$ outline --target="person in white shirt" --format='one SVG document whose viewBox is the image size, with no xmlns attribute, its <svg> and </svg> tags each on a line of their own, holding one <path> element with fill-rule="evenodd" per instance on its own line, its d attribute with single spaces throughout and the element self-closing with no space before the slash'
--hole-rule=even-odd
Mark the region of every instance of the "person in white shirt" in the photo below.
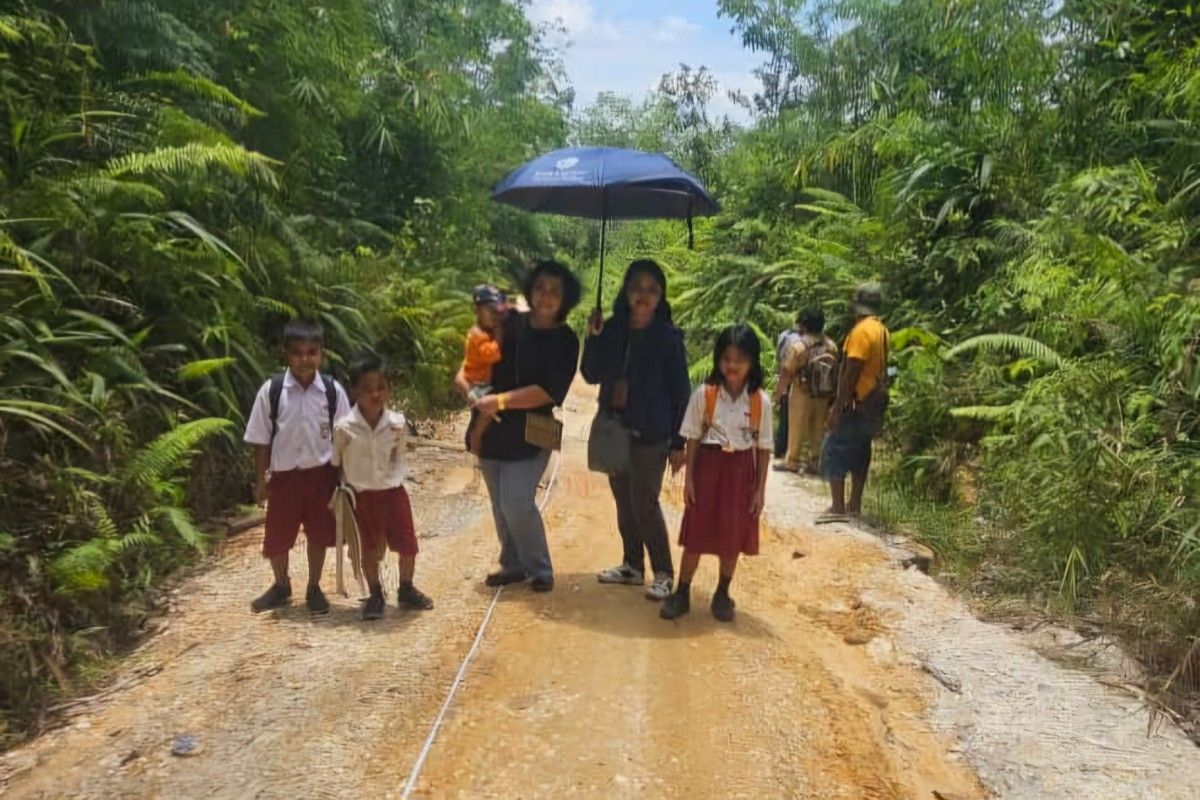
<svg viewBox="0 0 1200 800">
<path fill-rule="evenodd" d="M 418 547 L 410 501 L 405 488 L 407 432 L 405 416 L 388 408 L 391 397 L 390 384 L 382 362 L 377 356 L 366 356 L 352 367 L 349 380 L 356 400 L 353 410 L 335 423 L 333 465 L 341 467 L 344 482 L 355 492 L 354 515 L 362 545 L 362 569 L 371 592 L 362 612 L 365 621 L 383 617 L 385 603 L 378 571 L 386 548 L 398 553 L 399 583 L 397 602 L 400 607 L 422 610 L 432 609 L 433 602 L 412 584 Z"/>
<path fill-rule="evenodd" d="M 252 611 L 259 612 L 280 607 L 290 600 L 289 553 L 303 524 L 307 541 L 309 576 L 305 602 L 312 613 L 327 613 L 330 607 L 319 586 L 326 548 L 335 546 L 335 520 L 327 505 L 337 485 L 336 471 L 331 465 L 333 424 L 336 417 L 350 411 L 345 391 L 330 377 L 318 373 L 323 357 L 323 329 L 312 322 L 290 321 L 284 328 L 285 372 L 268 380 L 256 395 L 243 440 L 254 446 L 256 502 L 267 502 L 263 555 L 270 560 L 274 578 L 272 586 L 252 603 Z"/>
<path fill-rule="evenodd" d="M 757 555 L 759 547 L 759 519 L 765 503 L 765 485 L 773 444 L 770 402 L 762 388 L 764 380 L 758 336 L 746 325 L 734 325 L 721 332 L 714 348 L 714 368 L 708 379 L 691 397 L 680 432 L 687 441 L 685 494 L 686 504 L 679 537 L 683 552 L 677 589 L 665 602 L 659 616 L 670 621 L 690 611 L 690 584 L 702 555 L 717 555 L 720 560 L 720 579 L 711 603 L 712 615 L 720 621 L 731 622 L 735 605 L 728 592 L 740 554 Z"/>
</svg>

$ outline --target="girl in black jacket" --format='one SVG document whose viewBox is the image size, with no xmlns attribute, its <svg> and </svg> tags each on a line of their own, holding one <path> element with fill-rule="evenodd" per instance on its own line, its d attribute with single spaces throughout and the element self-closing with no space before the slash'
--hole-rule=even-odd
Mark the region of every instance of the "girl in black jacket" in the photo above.
<svg viewBox="0 0 1200 800">
<path fill-rule="evenodd" d="M 622 565 L 603 570 L 598 577 L 602 583 L 644 585 L 645 552 L 649 554 L 654 577 L 645 594 L 651 599 L 664 600 L 671 594 L 674 575 L 667 530 L 659 499 L 667 460 L 676 472 L 684 461 L 684 443 L 678 434 L 691 392 L 682 333 L 673 325 L 670 307 L 666 299 L 667 281 L 662 269 L 652 260 L 636 260 L 630 265 L 610 319 L 605 323 L 598 308 L 591 317 L 582 363 L 582 375 L 589 384 L 600 384 L 600 406 L 619 413 L 630 436 L 631 466 L 628 473 L 610 477 L 624 549 Z"/>
</svg>

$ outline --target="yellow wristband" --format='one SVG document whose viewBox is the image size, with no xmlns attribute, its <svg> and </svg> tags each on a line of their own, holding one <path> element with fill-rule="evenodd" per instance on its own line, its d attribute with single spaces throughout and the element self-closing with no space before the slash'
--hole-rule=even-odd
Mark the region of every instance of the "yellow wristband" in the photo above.
<svg viewBox="0 0 1200 800">
<path fill-rule="evenodd" d="M 500 411 L 506 410 L 507 404 L 507 397 L 506 393 L 500 393 L 497 398 L 497 406 Z"/>
</svg>

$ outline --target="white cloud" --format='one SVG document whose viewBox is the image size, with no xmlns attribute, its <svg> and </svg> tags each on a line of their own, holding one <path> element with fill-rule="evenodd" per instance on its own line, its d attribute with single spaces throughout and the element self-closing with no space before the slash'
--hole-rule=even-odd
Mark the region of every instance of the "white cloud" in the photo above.
<svg viewBox="0 0 1200 800">
<path fill-rule="evenodd" d="M 535 0 L 529 11 L 529 18 L 536 23 L 562 24 L 569 34 L 576 34 L 591 27 L 595 16 L 595 10 L 591 3 L 586 0 Z"/>
<path fill-rule="evenodd" d="M 577 91 L 577 106 L 581 107 L 593 101 L 601 91 L 610 91 L 639 99 L 656 87 L 663 73 L 677 69 L 682 62 L 694 67 L 707 66 L 722 87 L 713 103 L 713 110 L 743 121 L 748 117 L 745 111 L 727 100 L 726 90 L 752 91 L 758 84 L 750 72 L 759 60 L 741 45 L 724 24 L 712 24 L 707 28 L 696 21 L 675 13 L 657 14 L 648 5 L 645 16 L 637 16 L 631 7 L 619 16 L 603 11 L 589 0 L 534 0 L 528 12 L 531 21 L 562 26 L 566 34 L 551 38 L 551 44 L 561 51 L 568 76 Z M 715 7 L 710 13 L 715 21 Z"/>
<path fill-rule="evenodd" d="M 736 103 L 729 97 L 729 93 L 741 93 L 747 100 L 751 100 L 755 92 L 762 88 L 758 79 L 751 71 L 738 73 L 713 73 L 719 85 L 719 91 L 714 97 L 709 108 L 715 117 L 726 116 L 737 122 L 745 122 L 749 120 L 750 112 L 742 106 Z"/>
<path fill-rule="evenodd" d="M 700 26 L 684 18 L 674 15 L 667 15 L 659 21 L 660 28 L 655 35 L 655 41 L 662 43 L 673 43 L 682 38 L 697 34 L 702 30 Z"/>
</svg>

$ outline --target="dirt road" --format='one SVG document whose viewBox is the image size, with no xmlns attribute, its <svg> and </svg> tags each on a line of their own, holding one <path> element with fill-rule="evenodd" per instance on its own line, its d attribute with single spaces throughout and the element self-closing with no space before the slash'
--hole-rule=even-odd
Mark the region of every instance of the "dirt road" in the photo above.
<svg viewBox="0 0 1200 800">
<path fill-rule="evenodd" d="M 546 514 L 559 583 L 549 596 L 506 588 L 414 788 L 414 797 L 491 797 L 884 798 L 1196 797 L 1200 753 L 1169 726 L 1147 738 L 1145 712 L 1129 697 L 1034 654 L 1014 633 L 977 621 L 925 575 L 899 567 L 873 536 L 847 529 L 814 531 L 808 524 L 820 502 L 795 479 L 772 475 L 763 556 L 745 562 L 733 587 L 740 614 L 734 625 L 717 624 L 706 611 L 714 567 L 702 565 L 690 617 L 667 624 L 636 588 L 599 586 L 593 574 L 620 554 L 606 482 L 585 470 L 582 437 L 592 404 L 588 392 L 577 389 L 567 408 L 568 441 Z M 180 587 L 165 631 L 132 657 L 121 673 L 131 685 L 82 707 L 69 725 L 0 760 L 0 794 L 12 798 L 398 798 L 493 595 L 480 584 L 497 550 L 481 484 L 464 454 L 424 446 L 412 452 L 414 505 L 423 546 L 418 583 L 438 604 L 428 615 L 390 611 L 380 623 L 362 624 L 357 599 L 336 598 L 329 616 L 311 619 L 300 603 L 272 615 L 250 616 L 247 605 L 267 578 L 254 531 L 228 542 L 209 569 Z M 195 735 L 201 750 L 189 758 L 172 756 L 171 741 L 182 732 Z"/>
</svg>

